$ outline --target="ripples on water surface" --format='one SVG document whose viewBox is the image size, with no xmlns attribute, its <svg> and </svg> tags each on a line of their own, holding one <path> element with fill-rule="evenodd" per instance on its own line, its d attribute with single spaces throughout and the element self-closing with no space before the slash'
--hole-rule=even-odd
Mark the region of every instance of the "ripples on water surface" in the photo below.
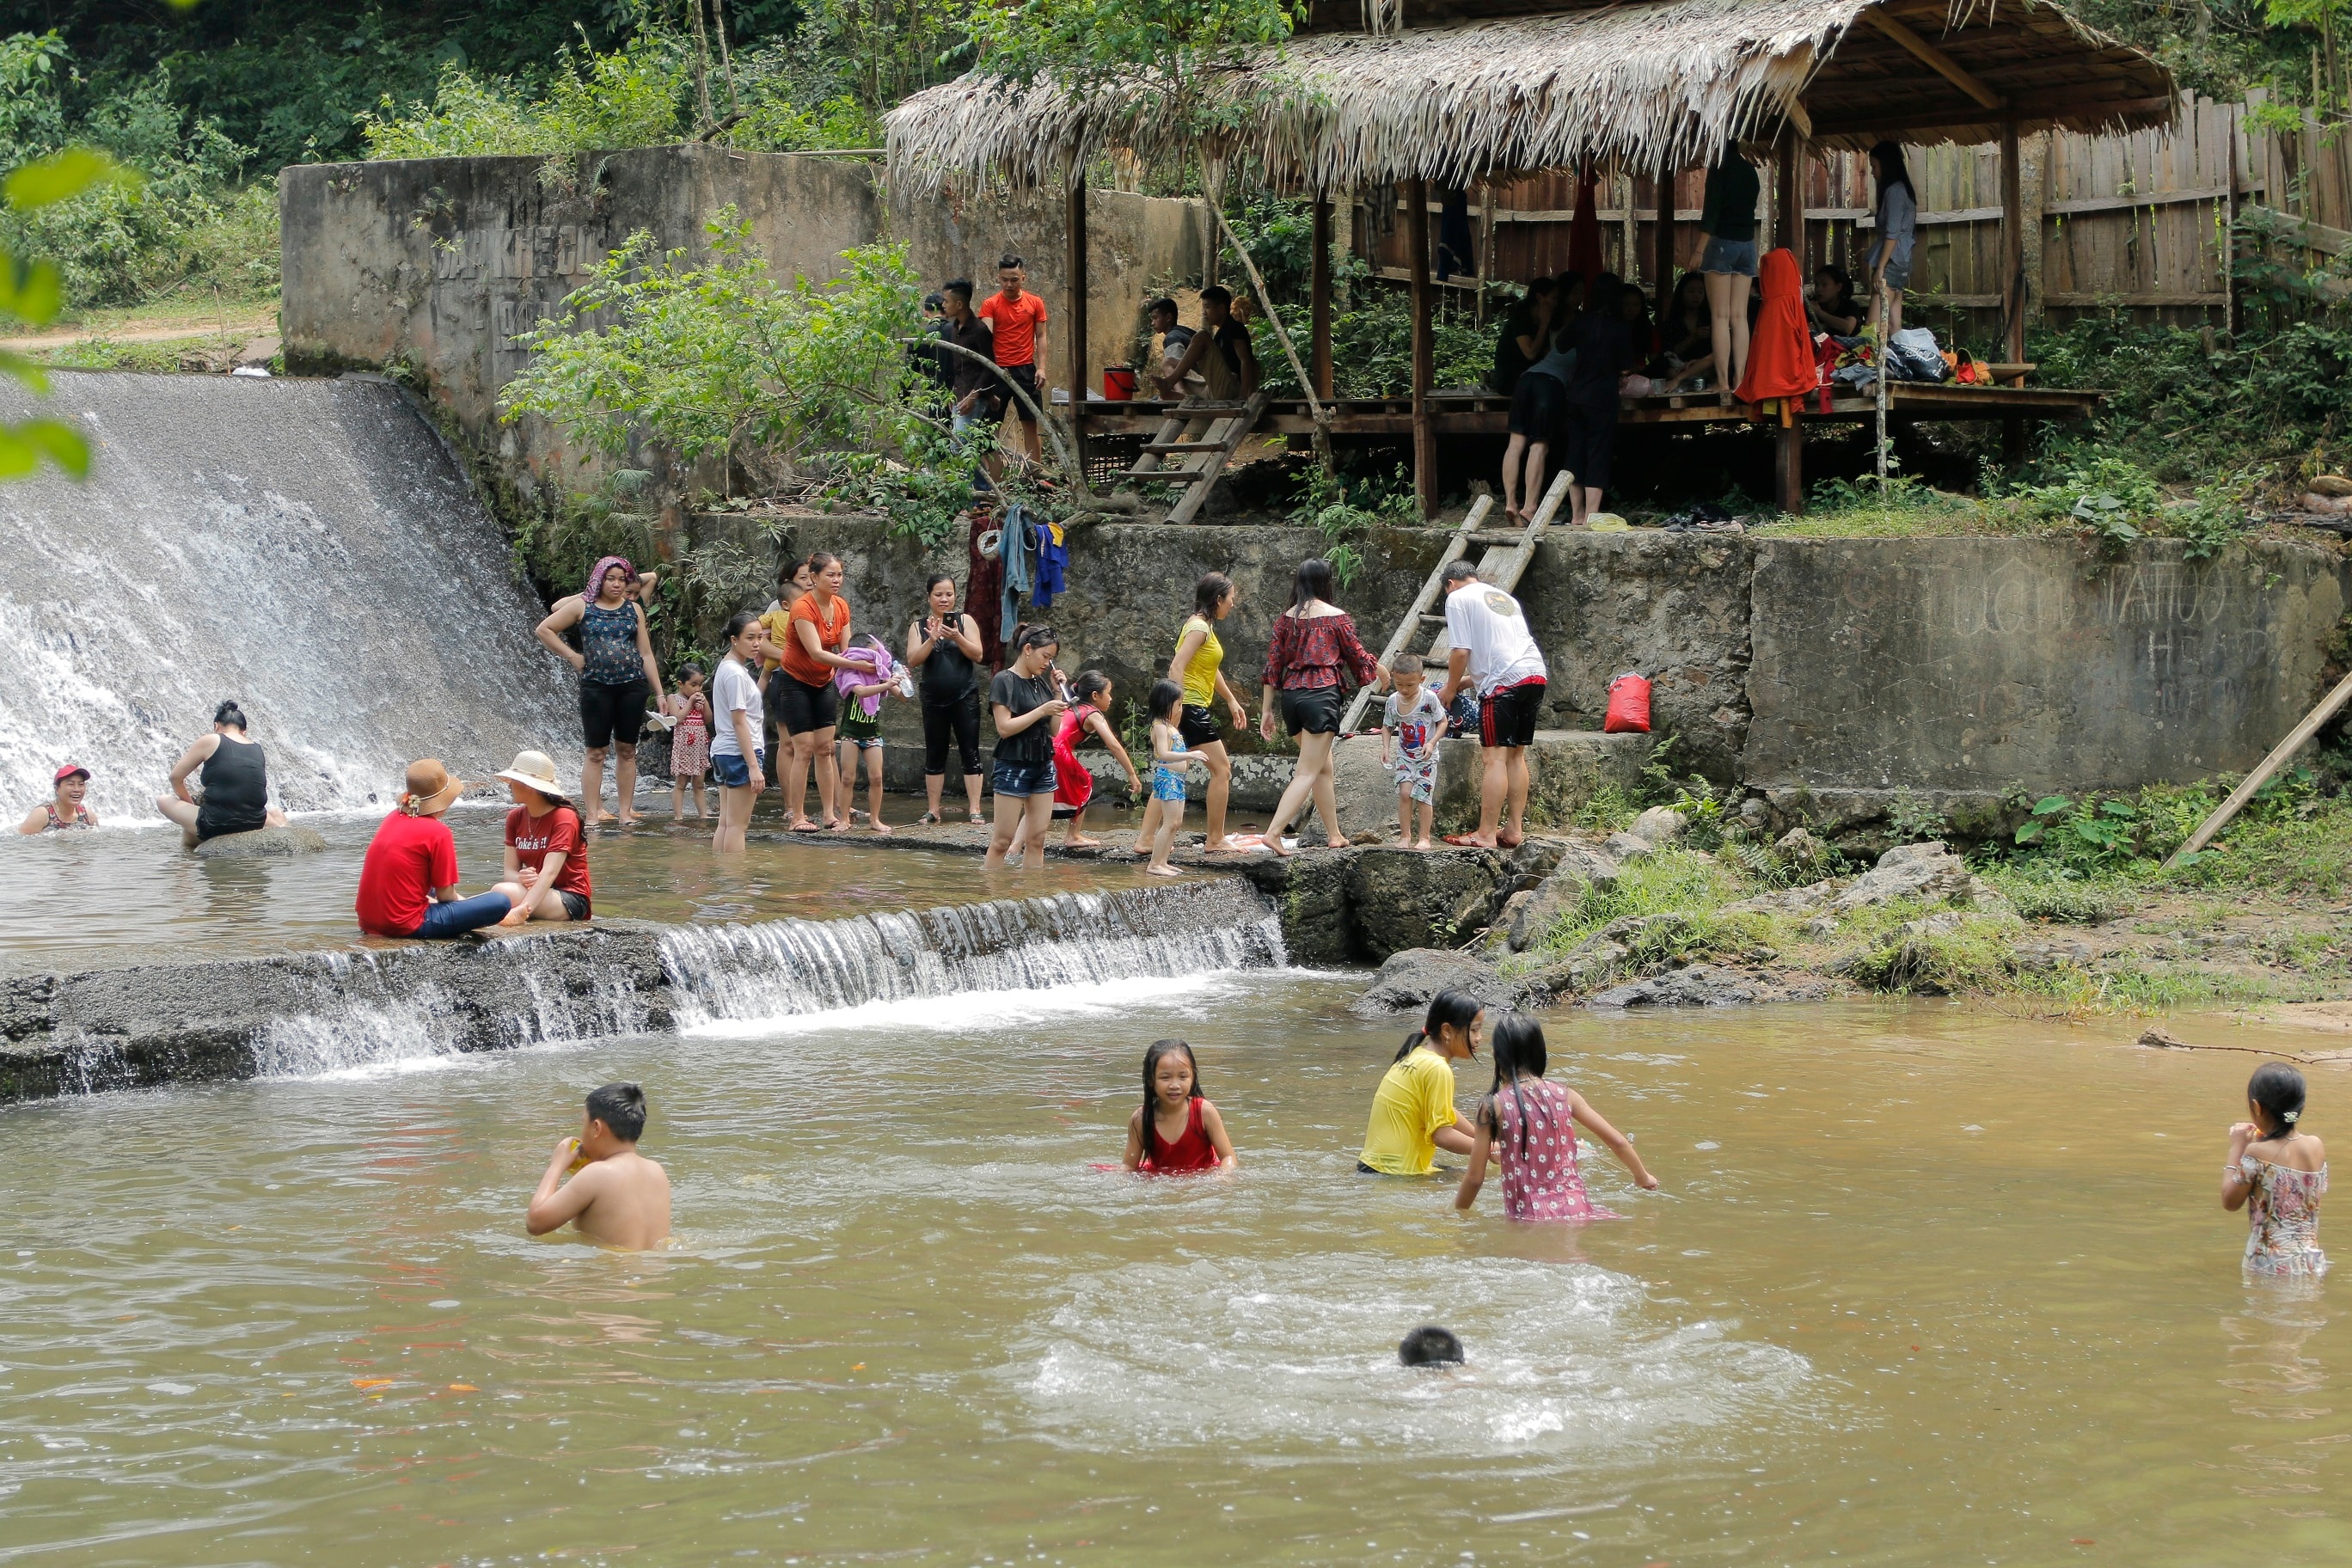
<svg viewBox="0 0 2352 1568">
<path fill-rule="evenodd" d="M 1402 1030 L 1346 1019 L 1343 982 L 1251 973 L 1137 992 L 1117 1015 L 1048 994 L 1001 1016 L 969 997 L 773 1036 L 628 1040 L 434 1063 L 435 1069 L 110 1097 L 7 1110 L 0 1322 L 0 1560 L 97 1563 L 794 1561 L 1861 1563 L 2344 1561 L 2347 1412 L 2335 1366 L 2348 1347 L 2332 1285 L 2305 1298 L 2245 1289 L 2234 1268 L 2243 1224 L 2213 1203 L 2222 1132 L 2252 1057 L 2133 1051 L 2121 1022 L 2069 1030 L 1930 1005 L 1555 1021 L 1557 1068 L 1637 1135 L 1666 1190 L 1639 1194 L 1602 1153 L 1587 1166 L 1621 1223 L 1540 1231 L 1451 1213 L 1447 1188 L 1352 1173 L 1367 1099 Z M 625 1073 L 647 1082 L 686 1247 L 634 1258 L 522 1237 L 519 1206 L 587 1086 Z M 1145 1042 L 1188 1035 L 1244 1158 L 1238 1180 L 1150 1184 L 1089 1168 L 1116 1158 Z M 1457 1328 L 1473 1360 L 1453 1373 L 1397 1368 L 1395 1340 L 1428 1320 Z M 2314 1121 L 2329 1132 L 2345 1075 L 2318 1069 Z"/>
</svg>

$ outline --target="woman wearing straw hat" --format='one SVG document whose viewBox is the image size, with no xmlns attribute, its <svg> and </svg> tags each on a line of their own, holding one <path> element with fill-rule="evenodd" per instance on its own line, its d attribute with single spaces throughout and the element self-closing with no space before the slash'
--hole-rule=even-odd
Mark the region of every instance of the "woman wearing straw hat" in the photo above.
<svg viewBox="0 0 2352 1568">
<path fill-rule="evenodd" d="M 355 904 L 359 925 L 368 934 L 391 938 L 448 939 L 500 921 L 513 907 L 507 894 L 496 890 L 468 899 L 459 897 L 457 858 L 452 833 L 440 817 L 467 787 L 435 759 L 422 759 L 409 765 L 398 805 L 380 825 L 363 862 Z"/>
<path fill-rule="evenodd" d="M 590 573 L 583 595 L 562 599 L 536 628 L 539 638 L 581 675 L 580 705 L 585 750 L 581 795 L 599 822 L 635 823 L 636 740 L 646 716 L 648 697 L 658 705 L 664 695 L 635 573 L 627 559 L 615 555 L 601 558 Z M 617 752 L 614 775 L 619 817 L 601 812 L 604 764 L 608 747 Z M 582 647 L 576 652 L 563 640 L 563 632 L 580 626 Z"/>
<path fill-rule="evenodd" d="M 33 808 L 19 825 L 18 833 L 24 836 L 36 836 L 50 832 L 97 827 L 99 820 L 83 803 L 90 776 L 89 771 L 78 763 L 68 763 L 59 766 L 53 778 L 53 800 Z"/>
<path fill-rule="evenodd" d="M 497 888 L 513 906 L 500 923 L 518 926 L 533 921 L 585 922 L 591 919 L 592 890 L 580 813 L 561 795 L 553 761 L 543 752 L 523 752 L 498 777 L 508 784 L 516 805 L 507 816 L 504 855 L 505 879 Z"/>
</svg>

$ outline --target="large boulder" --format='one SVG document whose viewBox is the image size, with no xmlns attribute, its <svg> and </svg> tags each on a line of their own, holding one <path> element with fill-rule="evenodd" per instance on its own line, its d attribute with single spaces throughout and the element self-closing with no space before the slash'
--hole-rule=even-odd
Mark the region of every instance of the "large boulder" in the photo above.
<svg viewBox="0 0 2352 1568">
<path fill-rule="evenodd" d="M 1735 973 L 1702 963 L 1685 967 L 1612 988 L 1591 998 L 1590 1006 L 1622 1009 L 1643 1006 L 1711 1006 L 1754 1003 L 1759 994 Z"/>
<path fill-rule="evenodd" d="M 1618 864 L 1612 857 L 1584 845 L 1569 845 L 1564 847 L 1550 873 L 1530 891 L 1514 898 L 1496 925 L 1500 944 L 1512 952 L 1522 952 L 1537 944 L 1566 916 L 1578 908 L 1590 889 L 1615 881 L 1619 873 Z"/>
<path fill-rule="evenodd" d="M 1979 888 L 1962 861 L 1949 852 L 1942 840 L 1893 847 L 1881 856 L 1874 868 L 1837 896 L 1835 906 L 1840 911 L 1881 905 L 1897 898 L 1916 899 L 1926 902 L 1974 901 Z"/>
<path fill-rule="evenodd" d="M 1357 850 L 1349 868 L 1348 900 L 1353 913 L 1355 943 L 1365 955 L 1381 962 L 1404 950 L 1462 942 L 1487 923 L 1512 880 L 1511 869 L 1501 853 L 1478 850 L 1416 851 L 1400 847 L 1376 847 Z"/>
<path fill-rule="evenodd" d="M 1655 847 L 1662 847 L 1680 837 L 1687 823 L 1683 814 L 1670 807 L 1660 805 L 1651 807 L 1642 812 L 1630 827 L 1630 834 Z"/>
<path fill-rule="evenodd" d="M 1491 1008 L 1524 1007 L 1531 998 L 1526 982 L 1502 974 L 1494 965 L 1465 953 L 1439 949 L 1422 948 L 1395 952 L 1386 960 L 1373 984 L 1350 1006 L 1358 1016 L 1374 1017 L 1423 1010 L 1441 992 L 1450 989 L 1465 991 Z"/>
<path fill-rule="evenodd" d="M 281 858 L 325 850 L 327 847 L 324 837 L 311 828 L 291 825 L 218 836 L 194 846 L 191 853 L 205 858 L 240 859 Z"/>
</svg>

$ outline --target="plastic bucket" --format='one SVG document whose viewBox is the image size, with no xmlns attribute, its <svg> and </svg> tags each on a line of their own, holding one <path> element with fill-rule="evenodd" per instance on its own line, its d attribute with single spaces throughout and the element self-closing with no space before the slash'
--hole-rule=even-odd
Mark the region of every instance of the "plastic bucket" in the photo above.
<svg viewBox="0 0 2352 1568">
<path fill-rule="evenodd" d="M 1103 377 L 1104 396 L 1107 400 L 1115 402 L 1134 400 L 1139 384 L 1135 370 L 1129 365 L 1118 364 L 1106 367 Z"/>
</svg>

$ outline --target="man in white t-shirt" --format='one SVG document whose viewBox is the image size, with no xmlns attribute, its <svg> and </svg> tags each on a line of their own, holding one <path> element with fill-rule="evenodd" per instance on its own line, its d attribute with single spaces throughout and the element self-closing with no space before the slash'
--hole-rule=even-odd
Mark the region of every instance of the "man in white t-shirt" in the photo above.
<svg viewBox="0 0 2352 1568">
<path fill-rule="evenodd" d="M 1510 595 L 1479 582 L 1470 562 L 1457 559 L 1445 568 L 1446 619 L 1451 652 L 1447 679 L 1438 697 L 1449 707 L 1465 683 L 1474 687 L 1479 698 L 1484 763 L 1479 827 L 1475 834 L 1448 836 L 1447 842 L 1465 847 L 1513 848 L 1523 841 L 1528 780 L 1525 753 L 1533 738 L 1547 695 L 1547 663 L 1528 629 L 1519 605 Z M 1507 833 L 1498 831 L 1507 797 L 1509 819 Z"/>
</svg>

